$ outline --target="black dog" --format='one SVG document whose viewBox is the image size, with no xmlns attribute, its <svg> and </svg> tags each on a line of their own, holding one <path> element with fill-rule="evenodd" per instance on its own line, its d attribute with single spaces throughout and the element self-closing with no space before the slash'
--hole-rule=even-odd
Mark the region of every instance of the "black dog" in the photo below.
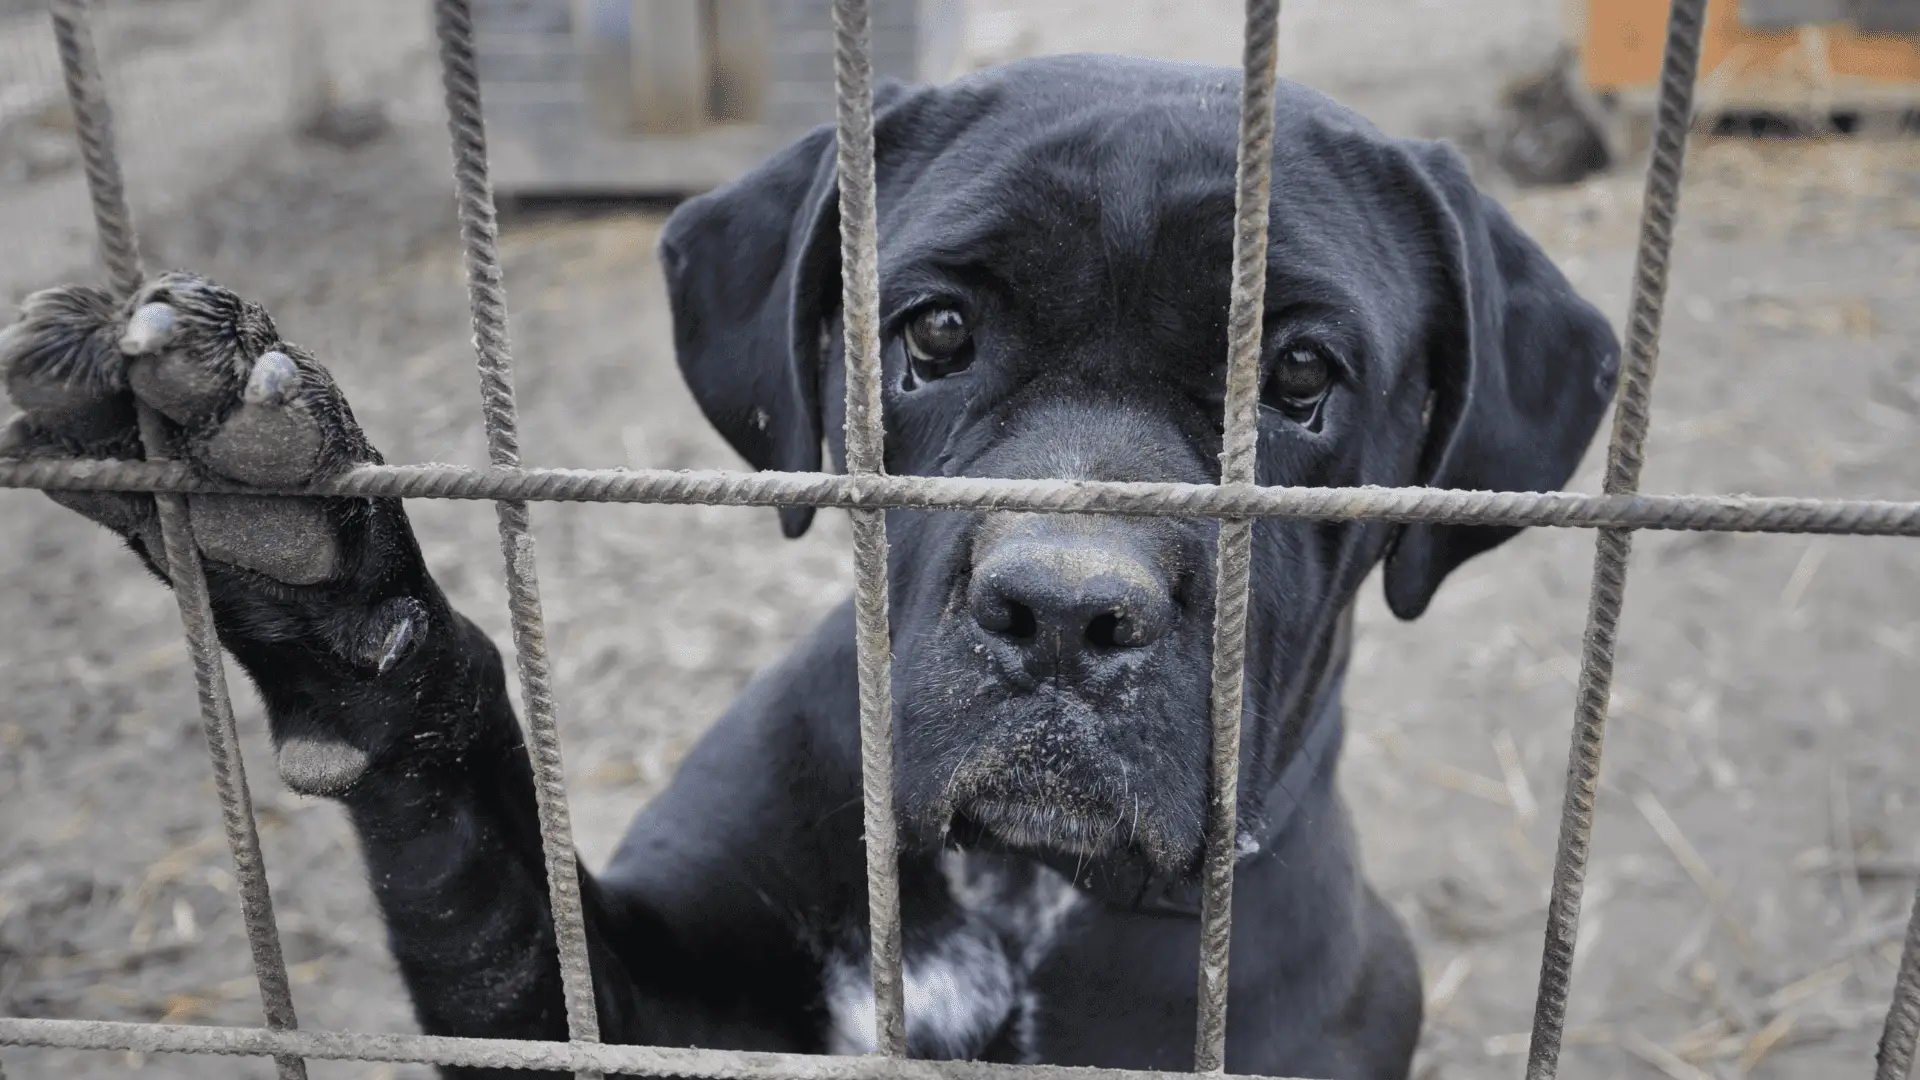
<svg viewBox="0 0 1920 1080">
<path fill-rule="evenodd" d="M 1191 1066 L 1197 960 L 1195 877 L 1203 837 L 1214 525 L 1202 521 L 896 511 L 890 519 L 909 1035 L 915 1055 L 1181 1069 Z M 937 89 L 886 89 L 877 122 L 888 468 L 900 474 L 1209 482 L 1218 476 L 1239 78 L 1228 71 L 1107 57 L 1017 63 Z M 394 500 L 195 499 L 223 641 L 260 687 L 289 785 L 338 798 L 350 810 L 421 1026 L 430 1033 L 556 1039 L 566 1035 L 528 763 L 494 646 L 445 603 Z M 1550 490 L 1570 476 L 1611 396 L 1618 352 L 1610 329 L 1441 146 L 1389 139 L 1315 92 L 1283 85 L 1275 147 L 1259 465 L 1261 483 Z M 612 1041 L 811 1052 L 872 1046 L 851 614 L 844 607 L 741 696 L 598 876 L 582 878 L 603 1033 Z M 1393 611 L 1415 618 L 1450 571 L 1512 529 L 1263 521 L 1256 530 L 1228 1063 L 1238 1073 L 1402 1077 L 1418 1033 L 1421 988 L 1406 934 L 1362 878 L 1345 808 L 1333 788 L 1350 601 L 1377 561 Z M 327 374 L 253 306 L 190 276 L 166 276 L 125 306 L 83 287 L 37 294 L 0 345 L 11 395 L 26 411 L 7 435 L 11 455 L 135 457 L 135 395 L 177 424 L 179 451 L 216 475 L 282 485 L 378 459 Z M 681 207 L 661 241 L 683 373 L 711 421 L 755 468 L 810 471 L 843 452 L 837 220 L 831 132 L 815 132 L 739 182 Z M 164 577 L 150 500 L 118 494 L 55 497 L 121 532 Z M 806 529 L 811 510 L 781 511 L 789 536 Z"/>
</svg>

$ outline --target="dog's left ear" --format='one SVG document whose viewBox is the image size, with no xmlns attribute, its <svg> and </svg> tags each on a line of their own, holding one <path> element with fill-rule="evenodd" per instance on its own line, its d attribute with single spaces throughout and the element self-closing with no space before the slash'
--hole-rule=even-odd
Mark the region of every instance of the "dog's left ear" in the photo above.
<svg viewBox="0 0 1920 1080">
<path fill-rule="evenodd" d="M 658 247 L 668 287 L 678 362 L 689 389 L 715 429 L 757 470 L 818 471 L 822 464 L 824 330 L 840 306 L 840 240 L 834 128 L 823 125 L 734 182 L 680 205 L 664 227 Z M 883 137 L 889 111 L 915 94 L 914 88 L 886 79 L 875 87 L 876 129 Z M 804 534 L 814 515 L 813 507 L 781 507 L 782 530 L 789 538 Z"/>
<path fill-rule="evenodd" d="M 1407 144 L 1417 172 L 1435 201 L 1442 230 L 1444 297 L 1427 348 L 1433 397 L 1418 481 L 1423 486 L 1470 490 L 1543 491 L 1560 488 L 1576 469 L 1615 390 L 1620 349 L 1610 324 L 1580 297 L 1548 258 L 1495 203 L 1476 190 L 1460 157 L 1442 144 Z M 1518 527 L 1435 525 L 1402 525 L 1385 563 L 1384 580 L 1389 607 L 1403 620 L 1422 614 L 1443 579 L 1463 562 L 1517 534 Z"/>
<path fill-rule="evenodd" d="M 668 287 L 677 357 L 685 382 L 710 423 L 755 470 L 819 471 L 822 459 L 821 374 L 821 325 L 839 303 L 838 209 L 832 129 L 815 130 L 739 180 L 680 205 L 663 230 L 658 248 Z M 805 532 L 813 516 L 813 507 L 781 507 L 783 533 L 794 538 Z"/>
</svg>

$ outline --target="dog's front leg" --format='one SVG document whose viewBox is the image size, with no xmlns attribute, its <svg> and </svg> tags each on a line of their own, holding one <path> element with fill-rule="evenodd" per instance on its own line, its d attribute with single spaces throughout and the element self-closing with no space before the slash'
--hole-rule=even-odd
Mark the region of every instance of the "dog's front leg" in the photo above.
<svg viewBox="0 0 1920 1080">
<path fill-rule="evenodd" d="M 567 1036 L 529 764 L 494 645 L 451 607 L 429 573 L 397 499 L 193 496 L 189 513 L 202 551 L 220 640 L 252 677 L 266 704 L 282 777 L 291 788 L 344 802 L 358 828 L 373 885 L 421 1023 L 431 1033 L 548 1039 Z M 140 458 L 136 400 L 165 416 L 173 455 L 220 479 L 259 486 L 295 487 L 378 459 L 328 372 L 298 347 L 281 341 L 264 310 L 205 280 L 178 274 L 156 278 L 125 304 L 87 287 L 47 290 L 26 300 L 20 321 L 0 334 L 0 367 L 9 397 L 24 410 L 0 434 L 0 456 Z M 53 499 L 122 534 L 163 580 L 169 571 L 151 496 L 55 492 Z M 615 959 L 593 882 L 584 880 L 604 1031 L 609 1039 L 635 1036 L 632 982 Z"/>
</svg>

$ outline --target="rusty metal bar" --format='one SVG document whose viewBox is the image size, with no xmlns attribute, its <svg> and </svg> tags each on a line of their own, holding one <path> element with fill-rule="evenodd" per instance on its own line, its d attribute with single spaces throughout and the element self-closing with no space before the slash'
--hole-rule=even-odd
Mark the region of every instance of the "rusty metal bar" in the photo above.
<svg viewBox="0 0 1920 1080">
<path fill-rule="evenodd" d="M 184 494 L 157 493 L 154 500 L 164 551 L 149 553 L 163 566 L 175 594 L 191 663 L 227 841 L 234 863 L 243 920 L 266 1020 L 273 1029 L 293 1029 L 297 1022 L 262 853 L 204 571 Z M 141 256 L 115 144 L 111 114 L 92 34 L 87 0 L 54 0 L 49 10 L 72 109 L 101 252 L 115 293 L 124 300 L 133 297 L 145 280 Z M 161 415 L 143 403 L 135 403 L 145 458 L 164 462 L 170 437 Z M 306 1068 L 300 1057 L 283 1055 L 275 1060 L 280 1080 L 305 1080 Z"/>
<path fill-rule="evenodd" d="M 1253 520 L 1241 517 L 1221 520 L 1218 535 L 1216 601 L 1211 670 L 1211 784 L 1203 868 L 1195 1071 L 1220 1073 L 1225 1068 L 1232 892 L 1237 851 L 1238 791 Z M 1236 214 L 1228 321 L 1229 347 L 1221 470 L 1222 485 L 1256 485 L 1260 365 L 1266 281 L 1277 67 L 1278 0 L 1246 0 L 1243 48 L 1243 79 L 1236 165 Z"/>
<path fill-rule="evenodd" d="M 1876 1055 L 1876 1080 L 1907 1080 L 1912 1073 L 1916 1044 L 1920 1039 L 1920 886 L 1916 888 L 1895 986 Z"/>
<path fill-rule="evenodd" d="M 527 502 L 504 498 L 496 503 L 518 672 L 525 706 L 539 825 L 570 1040 L 579 1043 L 599 1042 L 599 1029 L 553 693 Z M 434 5 L 477 362 L 490 461 L 497 468 L 517 468 L 520 458 L 506 302 L 499 256 L 496 212 L 489 179 L 484 120 L 476 68 L 470 0 L 437 0 Z M 598 1077 L 598 1072 L 582 1070 L 580 1077 Z"/>
<path fill-rule="evenodd" d="M 398 1034 L 348 1033 L 76 1020 L 0 1018 L 0 1046 L 38 1046 L 64 1049 L 261 1056 L 293 1052 L 312 1059 L 449 1065 L 480 1069 L 522 1069 L 567 1072 L 599 1071 L 608 1075 L 709 1080 L 1190 1080 L 1191 1073 L 964 1061 L 902 1060 L 879 1056 L 827 1056 L 689 1048 L 468 1038 Z M 1246 1080 L 1290 1080 L 1286 1078 L 1249 1076 Z"/>
<path fill-rule="evenodd" d="M 0 462 L 0 489 L 198 492 L 300 497 L 318 495 L 770 507 L 802 505 L 846 509 L 1000 510 L 1205 518 L 1272 518 L 1313 520 L 1754 533 L 1920 537 L 1920 501 L 1832 500 L 1790 497 L 1482 492 L 1426 488 L 1247 487 L 1157 483 L 672 470 L 471 469 L 447 465 L 364 466 L 298 489 L 274 490 L 205 479 L 179 463 L 44 459 Z"/>
<path fill-rule="evenodd" d="M 1623 600 L 1632 533 L 1627 529 L 1603 528 L 1598 534 L 1566 784 L 1527 1067 L 1528 1080 L 1552 1080 L 1556 1076 L 1565 1023 L 1614 665 L 1614 646 Z M 1630 495 L 1638 490 L 1660 341 L 1661 325 L 1707 0 L 1673 0 L 1662 67 L 1653 152 L 1647 178 L 1624 356 L 1604 484 L 1607 495 Z"/>
<path fill-rule="evenodd" d="M 907 1049 L 894 799 L 890 640 L 885 513 L 877 509 L 856 509 L 851 513 L 856 575 L 855 605 L 864 820 L 870 925 L 870 971 L 875 1001 L 875 1049 L 879 1054 L 904 1058 Z M 857 478 L 885 473 L 881 389 L 873 87 L 869 0 L 834 0 L 837 173 L 839 191 L 846 371 L 846 453 L 848 473 Z"/>
</svg>

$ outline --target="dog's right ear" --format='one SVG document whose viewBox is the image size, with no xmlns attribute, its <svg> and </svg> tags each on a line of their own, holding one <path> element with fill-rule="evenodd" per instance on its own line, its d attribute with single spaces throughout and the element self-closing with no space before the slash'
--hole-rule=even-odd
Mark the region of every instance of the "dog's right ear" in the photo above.
<svg viewBox="0 0 1920 1080">
<path fill-rule="evenodd" d="M 1441 301 L 1427 350 L 1433 399 L 1419 482 L 1422 486 L 1477 491 L 1551 491 L 1564 485 L 1580 463 L 1615 392 L 1620 349 L 1610 322 L 1578 293 L 1540 247 L 1474 185 L 1463 158 L 1442 144 L 1412 143 L 1408 153 L 1441 237 Z M 1389 607 L 1403 620 L 1423 613 L 1443 579 L 1468 559 L 1502 543 L 1521 530 L 1510 526 L 1402 524 L 1382 574 Z"/>
<path fill-rule="evenodd" d="M 666 224 L 658 246 L 669 292 L 678 362 L 688 387 L 711 424 L 756 470 L 819 471 L 822 459 L 822 326 L 839 304 L 838 206 L 832 129 L 815 131 L 739 180 L 682 204 Z M 812 507 L 782 507 L 779 516 L 786 536 L 804 534 L 813 516 Z"/>
</svg>

